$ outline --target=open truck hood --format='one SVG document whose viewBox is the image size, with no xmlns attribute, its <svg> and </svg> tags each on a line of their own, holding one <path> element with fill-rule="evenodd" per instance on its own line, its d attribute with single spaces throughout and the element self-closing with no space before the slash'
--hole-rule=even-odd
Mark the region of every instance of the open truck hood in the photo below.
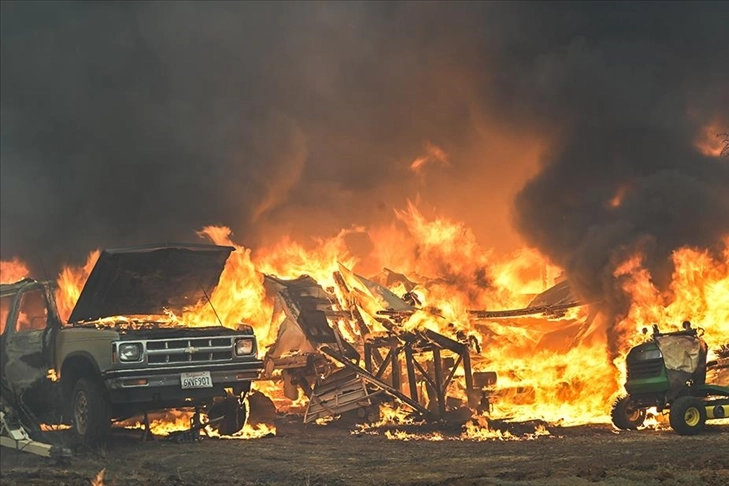
<svg viewBox="0 0 729 486">
<path fill-rule="evenodd" d="M 84 286 L 69 319 L 70 323 L 100 319 L 106 317 L 130 315 L 162 315 L 166 308 L 178 315 L 184 307 L 196 304 L 210 294 L 217 284 L 227 259 L 234 248 L 225 246 L 205 245 L 175 245 L 164 245 L 104 250 L 97 261 Z"/>
</svg>

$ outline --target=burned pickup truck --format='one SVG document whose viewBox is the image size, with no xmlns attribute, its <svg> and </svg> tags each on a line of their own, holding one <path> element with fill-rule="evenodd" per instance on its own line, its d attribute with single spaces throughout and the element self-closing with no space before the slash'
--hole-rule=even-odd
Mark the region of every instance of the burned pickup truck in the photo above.
<svg viewBox="0 0 729 486">
<path fill-rule="evenodd" d="M 245 421 L 245 396 L 262 369 L 262 363 L 257 357 L 257 342 L 252 328 L 244 324 L 220 322 L 213 308 L 214 321 L 201 327 L 190 327 L 176 318 L 195 305 L 212 305 L 208 297 L 217 285 L 226 261 L 233 248 L 213 245 L 167 245 L 103 251 L 83 288 L 67 324 L 61 323 L 55 302 L 53 283 L 26 279 L 0 287 L 2 330 L 0 337 L 0 376 L 3 402 L 28 410 L 43 422 L 69 423 L 85 443 L 103 443 L 110 429 L 111 422 L 155 410 L 191 407 L 222 417 L 216 423 L 221 434 L 232 434 L 241 429 Z"/>
</svg>

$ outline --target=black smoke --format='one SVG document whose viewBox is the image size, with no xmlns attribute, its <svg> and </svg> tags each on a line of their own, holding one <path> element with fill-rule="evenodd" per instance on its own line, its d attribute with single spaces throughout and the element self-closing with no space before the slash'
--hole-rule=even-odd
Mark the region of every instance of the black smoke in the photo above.
<svg viewBox="0 0 729 486">
<path fill-rule="evenodd" d="M 468 33 L 458 33 L 464 19 L 471 33 L 480 35 L 468 13 L 472 7 L 430 4 L 361 2 L 8 2 L 2 2 L 1 87 L 2 226 L 0 248 L 4 259 L 17 255 L 37 267 L 41 255 L 51 267 L 64 260 L 80 261 L 91 248 L 161 241 L 189 240 L 205 224 L 231 225 L 237 241 L 253 247 L 264 237 L 335 234 L 340 228 L 389 218 L 424 187 L 407 168 L 429 141 L 442 147 L 458 161 L 476 138 L 472 129 L 472 87 L 482 66 Z M 461 170 L 451 170 L 429 193 L 432 205 L 455 190 L 470 168 L 461 161 Z M 497 192 L 504 182 L 495 180 L 485 183 Z M 454 205 L 465 214 L 470 204 L 463 200 Z"/>
<path fill-rule="evenodd" d="M 714 248 L 727 231 L 727 164 L 698 155 L 692 144 L 699 130 L 711 120 L 728 121 L 727 4 L 720 3 L 362 2 L 1 2 L 0 7 L 0 170 L 0 251 L 4 260 L 17 255 L 36 267 L 40 255 L 53 272 L 61 262 L 80 261 L 91 248 L 190 239 L 204 224 L 228 224 L 238 242 L 254 247 L 282 235 L 333 234 L 344 227 L 392 219 L 392 211 L 414 197 L 471 226 L 487 247 L 508 240 L 510 210 L 521 235 L 567 269 L 585 295 L 603 295 L 611 279 L 599 284 L 620 249 L 643 244 L 659 269 L 672 249 L 685 243 Z M 450 166 L 432 168 L 426 179 L 414 177 L 407 167 L 429 142 L 447 152 Z M 536 176 L 511 200 L 533 168 L 519 153 L 536 136 L 548 146 Z M 628 187 L 622 206 L 607 209 L 605 205 L 623 185 Z"/>
<path fill-rule="evenodd" d="M 525 96 L 543 120 L 554 116 L 559 133 L 539 175 L 528 182 L 515 199 L 516 222 L 525 238 L 566 269 L 573 284 L 586 299 L 606 301 L 608 311 L 616 320 L 623 315 L 629 304 L 613 274 L 619 264 L 632 254 L 641 253 L 658 289 L 666 290 L 672 277 L 671 253 L 680 246 L 711 250 L 720 263 L 729 229 L 729 160 L 703 156 L 693 144 L 708 120 L 729 124 L 729 32 L 724 21 L 726 5 L 668 3 L 652 10 L 634 3 L 617 5 L 606 11 L 599 5 L 587 6 L 581 33 L 559 47 L 554 46 L 522 73 L 536 80 L 528 91 L 519 86 L 516 97 Z M 621 201 L 610 204 L 619 193 Z"/>
</svg>

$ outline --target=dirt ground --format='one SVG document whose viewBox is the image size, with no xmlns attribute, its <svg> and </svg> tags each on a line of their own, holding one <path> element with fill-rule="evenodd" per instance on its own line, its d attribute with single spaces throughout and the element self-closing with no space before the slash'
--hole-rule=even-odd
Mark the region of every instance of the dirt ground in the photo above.
<svg viewBox="0 0 729 486">
<path fill-rule="evenodd" d="M 103 468 L 105 485 L 454 485 L 575 485 L 599 483 L 609 485 L 709 485 L 726 486 L 729 482 L 729 426 L 710 426 L 700 436 L 682 437 L 669 430 L 615 431 L 608 424 L 563 428 L 548 427 L 551 435 L 528 439 L 472 441 L 451 440 L 458 435 L 458 430 L 438 429 L 445 440 L 390 440 L 383 429 L 362 433 L 350 424 L 303 425 L 299 417 L 288 416 L 276 419 L 277 435 L 247 440 L 206 439 L 190 443 L 176 443 L 160 438 L 154 441 L 142 441 L 140 431 L 117 429 L 105 450 L 93 450 L 76 446 L 72 458 L 65 463 L 5 448 L 0 449 L 0 481 L 1 485 L 89 485 Z M 73 445 L 69 430 L 50 433 L 53 440 Z M 518 427 L 512 430 L 515 436 L 521 436 Z"/>
</svg>

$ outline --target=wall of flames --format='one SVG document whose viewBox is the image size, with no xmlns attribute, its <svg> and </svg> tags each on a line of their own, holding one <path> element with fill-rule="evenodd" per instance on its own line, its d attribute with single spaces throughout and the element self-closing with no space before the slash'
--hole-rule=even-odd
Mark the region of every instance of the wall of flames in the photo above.
<svg viewBox="0 0 729 486">
<path fill-rule="evenodd" d="M 306 244 L 285 238 L 273 247 L 253 250 L 236 244 L 228 227 L 205 227 L 197 234 L 217 244 L 236 246 L 210 299 L 222 321 L 231 325 L 246 321 L 255 327 L 263 352 L 273 343 L 278 329 L 271 328 L 272 299 L 266 297 L 263 285 L 264 273 L 290 279 L 307 273 L 325 287 L 334 287 L 332 276 L 339 262 L 363 275 L 362 269 L 387 268 L 404 275 L 417 284 L 415 291 L 425 306 L 439 307 L 445 319 L 437 319 L 417 312 L 410 327 L 428 327 L 449 336 L 454 326 L 476 337 L 482 350 L 473 360 L 475 370 L 492 370 L 498 372 L 498 389 L 492 416 L 520 420 L 542 419 L 551 424 L 569 425 L 609 421 L 610 402 L 620 391 L 624 376 L 624 355 L 631 346 L 642 340 L 641 327 L 658 324 L 662 330 L 677 329 L 686 318 L 706 330 L 705 341 L 714 349 L 729 343 L 729 249 L 718 259 L 707 252 L 683 247 L 673 254 L 675 269 L 669 290 L 661 292 L 655 288 L 639 254 L 625 261 L 615 273 L 632 302 L 628 314 L 615 327 L 600 315 L 588 320 L 589 309 L 584 307 L 560 317 L 503 319 L 490 321 L 471 321 L 467 309 L 508 309 L 524 307 L 534 295 L 551 286 L 562 270 L 550 264 L 537 250 L 523 249 L 502 257 L 479 245 L 470 229 L 462 223 L 442 218 L 427 218 L 412 204 L 395 214 L 395 220 L 386 226 L 348 229 L 328 239 L 319 239 Z M 58 277 L 58 305 L 62 318 L 67 318 L 100 252 L 93 250 L 82 268 L 65 267 Z M 346 238 L 353 233 L 365 234 L 373 245 L 366 262 L 351 255 Z M 190 325 L 199 326 L 217 322 L 209 305 L 199 305 L 180 317 Z M 2 262 L 0 278 L 11 282 L 29 274 L 26 266 L 18 260 Z M 278 393 L 276 384 L 260 382 L 255 387 L 271 395 Z M 611 360 L 608 349 L 618 347 L 621 355 Z M 401 283 L 392 288 L 402 294 Z M 611 325 L 619 332 L 606 332 Z"/>
</svg>

